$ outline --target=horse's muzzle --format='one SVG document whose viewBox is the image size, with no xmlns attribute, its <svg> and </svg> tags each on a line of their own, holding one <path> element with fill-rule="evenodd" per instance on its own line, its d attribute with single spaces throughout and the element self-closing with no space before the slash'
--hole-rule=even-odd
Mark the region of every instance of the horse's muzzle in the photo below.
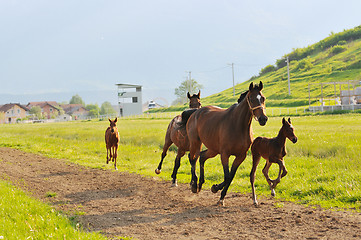
<svg viewBox="0 0 361 240">
<path fill-rule="evenodd" d="M 111 129 L 111 132 L 114 133 L 114 129 Z"/>
<path fill-rule="evenodd" d="M 262 126 L 266 125 L 268 118 L 266 115 L 263 115 L 259 117 L 258 120 L 259 124 Z"/>
<path fill-rule="evenodd" d="M 298 139 L 296 138 L 298 137 L 296 137 L 291 140 L 293 141 L 291 142 L 296 143 Z"/>
</svg>

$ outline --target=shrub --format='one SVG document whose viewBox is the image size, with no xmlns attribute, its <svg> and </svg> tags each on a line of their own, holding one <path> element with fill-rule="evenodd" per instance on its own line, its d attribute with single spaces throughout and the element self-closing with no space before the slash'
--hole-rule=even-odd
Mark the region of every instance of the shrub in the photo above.
<svg viewBox="0 0 361 240">
<path fill-rule="evenodd" d="M 266 67 L 262 68 L 259 74 L 262 75 L 266 74 L 267 73 L 272 72 L 276 70 L 276 67 L 273 65 L 267 65 Z"/>
<path fill-rule="evenodd" d="M 296 68 L 296 70 L 303 70 L 305 71 L 311 69 L 313 66 L 312 62 L 311 64 L 311 59 L 309 58 L 305 58 L 307 59 L 304 59 L 298 62 Z"/>
<path fill-rule="evenodd" d="M 346 50 L 346 47 L 344 46 L 336 45 L 332 47 L 331 46 L 330 53 L 330 54 L 334 54 L 332 55 L 340 53 Z"/>
</svg>

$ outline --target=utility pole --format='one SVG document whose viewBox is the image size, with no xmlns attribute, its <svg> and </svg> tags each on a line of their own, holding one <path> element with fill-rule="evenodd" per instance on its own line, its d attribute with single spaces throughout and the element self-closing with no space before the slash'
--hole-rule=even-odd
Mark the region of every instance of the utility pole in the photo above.
<svg viewBox="0 0 361 240">
<path fill-rule="evenodd" d="M 233 86 L 233 96 L 235 96 L 235 92 L 234 77 L 234 63 L 230 63 L 232 64 L 227 64 L 232 66 L 232 72 Z"/>
<path fill-rule="evenodd" d="M 289 57 L 287 57 L 286 61 L 287 65 L 287 69 L 288 79 L 288 94 L 291 95 L 290 83 L 290 79 L 289 64 Z"/>
</svg>

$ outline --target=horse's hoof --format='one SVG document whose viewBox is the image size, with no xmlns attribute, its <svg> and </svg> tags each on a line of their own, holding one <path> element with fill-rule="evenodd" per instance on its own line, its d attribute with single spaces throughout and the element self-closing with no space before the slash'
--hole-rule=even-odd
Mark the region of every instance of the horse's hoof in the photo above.
<svg viewBox="0 0 361 240">
<path fill-rule="evenodd" d="M 254 201 L 254 203 L 253 203 L 255 207 L 258 207 L 259 206 L 258 201 Z"/>
<path fill-rule="evenodd" d="M 175 181 L 172 181 L 172 187 L 178 187 L 177 180 L 173 180 Z"/>
<path fill-rule="evenodd" d="M 160 174 L 161 172 L 161 170 L 160 169 L 156 169 L 155 172 L 156 174 Z"/>
<path fill-rule="evenodd" d="M 220 206 L 224 207 L 225 205 L 224 200 L 219 200 L 217 203 L 218 206 Z"/>
<path fill-rule="evenodd" d="M 198 186 L 198 192 L 200 192 L 202 188 L 202 185 Z"/>
<path fill-rule="evenodd" d="M 216 187 L 218 185 L 212 185 L 211 190 L 213 193 L 217 193 L 218 191 Z"/>
<path fill-rule="evenodd" d="M 115 166 L 115 170 L 118 170 L 117 166 L 116 168 Z"/>
<path fill-rule="evenodd" d="M 275 190 L 273 188 L 271 191 L 271 195 L 274 197 L 276 194 L 275 195 Z"/>
<path fill-rule="evenodd" d="M 198 189 L 197 186 L 191 186 L 191 189 L 192 193 L 198 193 Z"/>
</svg>

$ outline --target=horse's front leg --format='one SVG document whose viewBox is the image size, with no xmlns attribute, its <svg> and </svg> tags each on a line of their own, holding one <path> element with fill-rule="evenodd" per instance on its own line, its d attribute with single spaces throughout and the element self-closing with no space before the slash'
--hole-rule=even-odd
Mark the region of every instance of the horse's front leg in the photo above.
<svg viewBox="0 0 361 240">
<path fill-rule="evenodd" d="M 250 179 L 252 191 L 252 199 L 255 206 L 259 205 L 258 204 L 256 197 L 254 182 L 255 180 L 255 175 L 257 167 L 260 161 L 261 156 L 257 153 L 253 153 L 252 156 L 253 164 L 252 169 L 250 175 Z"/>
<path fill-rule="evenodd" d="M 113 161 L 113 149 L 112 151 L 113 147 L 111 145 L 109 148 L 109 161 Z"/>
<path fill-rule="evenodd" d="M 109 148 L 110 147 L 106 146 L 107 150 L 107 154 L 106 158 L 107 160 L 106 162 L 108 165 L 109 161 Z"/>
<path fill-rule="evenodd" d="M 229 157 L 225 156 L 226 159 L 227 157 L 227 160 L 225 159 L 226 164 L 224 165 L 225 181 L 224 179 L 225 184 L 223 190 L 222 190 L 220 199 L 218 203 L 223 206 L 224 206 L 224 199 L 230 185 L 236 173 L 239 166 L 244 160 L 246 156 L 246 153 L 236 157 L 233 163 L 231 168 L 231 172 L 229 173 L 228 167 L 228 163 Z M 223 158 L 222 161 L 223 163 Z M 227 175 L 228 172 L 228 177 Z"/>
</svg>

